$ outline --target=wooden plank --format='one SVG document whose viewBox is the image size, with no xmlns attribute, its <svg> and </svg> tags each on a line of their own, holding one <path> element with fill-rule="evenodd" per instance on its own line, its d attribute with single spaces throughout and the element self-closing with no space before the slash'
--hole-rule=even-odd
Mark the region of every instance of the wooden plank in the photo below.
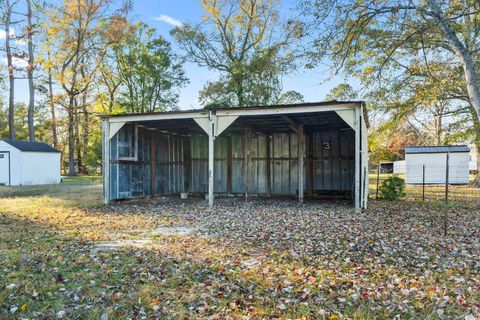
<svg viewBox="0 0 480 320">
<path fill-rule="evenodd" d="M 227 193 L 231 194 L 232 192 L 232 140 L 231 136 L 228 136 L 227 139 L 227 186 Z"/>
<path fill-rule="evenodd" d="M 271 143 L 271 135 L 266 135 L 266 173 L 267 193 L 267 197 L 270 197 L 271 191 Z"/>
<path fill-rule="evenodd" d="M 361 179 L 360 181 L 361 172 L 361 167 L 360 169 L 361 160 L 360 162 L 361 157 L 360 152 L 361 148 L 360 145 L 361 141 L 360 126 L 360 112 L 358 108 L 355 109 L 356 114 L 355 131 L 355 186 L 354 190 L 355 194 L 354 201 L 355 213 L 361 213 L 360 187 Z"/>
<path fill-rule="evenodd" d="M 247 127 L 245 131 L 244 140 L 244 158 L 245 156 L 244 163 L 244 174 L 245 194 L 245 200 L 248 200 L 249 191 L 250 187 L 250 136 L 251 128 Z"/>
<path fill-rule="evenodd" d="M 313 141 L 314 137 L 313 132 L 310 132 L 308 136 L 308 147 L 307 151 L 308 157 L 308 164 L 307 173 L 308 171 L 307 178 L 307 192 L 309 196 L 312 196 L 313 194 L 314 171 L 313 150 L 313 145 L 314 147 Z"/>
<path fill-rule="evenodd" d="M 104 199 L 104 203 L 109 205 L 110 199 L 110 142 L 109 135 L 110 137 L 109 128 L 110 124 L 107 119 L 103 119 L 103 151 L 104 155 L 103 160 L 104 160 L 103 165 L 103 177 Z"/>
<path fill-rule="evenodd" d="M 156 154 L 155 143 L 155 134 L 152 132 L 150 132 L 150 183 L 150 192 L 151 196 L 154 196 L 156 192 L 155 188 L 155 184 L 156 178 L 155 179 L 156 169 L 156 163 L 155 158 Z"/>
<path fill-rule="evenodd" d="M 213 209 L 214 193 L 214 122 L 210 120 L 209 124 L 208 139 L 208 197 L 209 207 Z"/>
<path fill-rule="evenodd" d="M 289 125 L 288 127 L 294 131 L 295 133 L 299 134 L 299 126 L 293 119 L 286 115 L 281 115 L 281 118 L 286 121 Z"/>
<path fill-rule="evenodd" d="M 304 202 L 304 129 L 303 124 L 299 124 L 298 129 L 298 194 L 299 202 L 302 203 Z"/>
</svg>

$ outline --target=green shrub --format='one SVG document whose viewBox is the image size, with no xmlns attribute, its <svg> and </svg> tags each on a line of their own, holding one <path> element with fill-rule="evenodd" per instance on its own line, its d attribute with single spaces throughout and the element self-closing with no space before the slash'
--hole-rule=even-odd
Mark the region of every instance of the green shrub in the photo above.
<svg viewBox="0 0 480 320">
<path fill-rule="evenodd" d="M 381 195 L 381 198 L 385 200 L 391 200 L 389 201 L 397 200 L 401 197 L 405 196 L 405 183 L 404 179 L 394 175 L 395 176 L 391 176 L 385 180 L 383 182 L 379 190 Z"/>
</svg>

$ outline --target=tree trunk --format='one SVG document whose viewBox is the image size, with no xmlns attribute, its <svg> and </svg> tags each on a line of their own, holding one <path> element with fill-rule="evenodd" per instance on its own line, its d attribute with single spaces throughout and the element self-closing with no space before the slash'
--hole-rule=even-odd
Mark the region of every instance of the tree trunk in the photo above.
<svg viewBox="0 0 480 320">
<path fill-rule="evenodd" d="M 241 76 L 239 80 L 238 78 L 235 82 L 237 87 L 235 91 L 237 98 L 238 102 L 238 106 L 236 107 L 243 107 L 245 103 L 244 98 L 244 91 L 242 78 Z M 235 106 L 230 106 L 233 107 Z"/>
<path fill-rule="evenodd" d="M 437 22 L 453 50 L 462 63 L 469 99 L 475 110 L 477 119 L 480 119 L 480 93 L 479 82 L 476 74 L 472 57 L 468 49 L 460 40 L 452 27 L 448 22 L 443 14 L 439 5 L 436 0 L 428 0 L 429 7 L 432 11 L 431 15 Z"/>
<path fill-rule="evenodd" d="M 52 129 L 53 142 L 54 148 L 58 148 L 58 142 L 56 122 L 56 115 L 54 103 L 53 98 L 53 90 L 52 79 L 51 68 L 48 68 L 48 92 L 50 108 L 51 113 Z M 48 50 L 48 59 L 50 62 L 50 53 Z"/>
<path fill-rule="evenodd" d="M 74 137 L 76 152 L 77 168 L 77 172 L 79 173 L 83 173 L 83 167 L 81 150 L 80 137 L 80 116 L 78 112 L 78 99 L 77 101 L 78 96 L 76 96 L 75 101 L 75 106 L 74 119 L 75 123 L 74 128 L 74 133 L 75 139 Z"/>
<path fill-rule="evenodd" d="M 9 112 L 8 116 L 9 128 L 9 139 L 15 139 L 15 132 L 14 109 L 14 81 L 15 83 L 14 74 L 14 70 L 13 66 L 11 49 L 10 44 L 10 29 L 12 6 L 11 8 L 10 0 L 5 0 L 6 9 L 5 16 L 5 27 L 4 29 L 6 38 L 5 41 L 5 47 L 7 60 L 7 64 L 9 83 Z"/>
<path fill-rule="evenodd" d="M 28 120 L 29 138 L 31 142 L 35 141 L 34 115 L 34 105 L 35 101 L 34 96 L 33 69 L 34 71 L 34 57 L 32 37 L 33 33 L 32 17 L 31 0 L 27 0 L 27 11 L 28 9 L 27 18 L 27 28 L 28 50 L 28 73 L 29 95 Z"/>
<path fill-rule="evenodd" d="M 85 151 L 88 147 L 89 137 L 89 129 L 90 121 L 88 112 L 87 107 L 87 96 L 86 91 L 85 91 L 82 96 L 82 109 L 83 115 L 82 134 L 83 154 L 84 155 L 85 155 Z M 83 167 L 83 173 L 87 173 L 87 171 L 85 167 Z"/>
<path fill-rule="evenodd" d="M 74 151 L 75 153 L 74 134 L 74 107 L 75 99 L 74 95 L 69 97 L 68 118 L 68 145 L 69 167 L 69 171 L 68 175 L 70 176 L 74 176 L 75 174 Z"/>
</svg>

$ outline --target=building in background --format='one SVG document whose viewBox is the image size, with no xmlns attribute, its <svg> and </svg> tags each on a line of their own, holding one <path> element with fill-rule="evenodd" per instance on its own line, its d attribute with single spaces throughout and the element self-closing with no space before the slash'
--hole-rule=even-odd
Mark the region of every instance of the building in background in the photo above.
<svg viewBox="0 0 480 320">
<path fill-rule="evenodd" d="M 44 143 L 38 142 L 33 142 L 14 140 L 0 140 L 0 185 L 13 186 L 50 184 L 57 184 L 61 182 L 60 167 L 60 160 L 61 152 Z"/>
<path fill-rule="evenodd" d="M 406 167 L 405 160 L 398 160 L 393 163 L 393 173 L 396 174 L 405 174 L 406 172 Z"/>
<path fill-rule="evenodd" d="M 447 175 L 447 157 L 448 159 L 448 180 L 449 184 L 469 184 L 469 178 L 470 148 L 465 145 L 457 146 L 413 146 L 405 148 L 406 176 L 406 184 L 445 184 Z"/>
</svg>

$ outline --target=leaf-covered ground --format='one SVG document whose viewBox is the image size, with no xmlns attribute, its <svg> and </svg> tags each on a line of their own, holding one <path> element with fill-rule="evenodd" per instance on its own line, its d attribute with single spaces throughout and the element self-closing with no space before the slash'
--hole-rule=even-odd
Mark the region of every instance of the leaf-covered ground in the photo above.
<svg viewBox="0 0 480 320">
<path fill-rule="evenodd" d="M 434 319 L 475 319 L 480 317 L 480 212 L 474 207 L 451 208 L 449 214 L 449 236 L 443 237 L 443 210 L 438 207 L 409 202 L 371 202 L 368 212 L 355 214 L 348 203 L 311 203 L 301 206 L 292 201 L 254 200 L 248 203 L 238 199 L 218 200 L 214 210 L 209 210 L 204 201 L 192 199 L 187 200 L 157 199 L 117 203 L 107 207 L 101 205 L 99 185 L 62 185 L 48 188 L 0 189 L 0 319 L 114 319 L 121 318 L 144 319 L 242 319 L 263 318 L 306 319 L 393 319 L 397 318 Z"/>
</svg>

